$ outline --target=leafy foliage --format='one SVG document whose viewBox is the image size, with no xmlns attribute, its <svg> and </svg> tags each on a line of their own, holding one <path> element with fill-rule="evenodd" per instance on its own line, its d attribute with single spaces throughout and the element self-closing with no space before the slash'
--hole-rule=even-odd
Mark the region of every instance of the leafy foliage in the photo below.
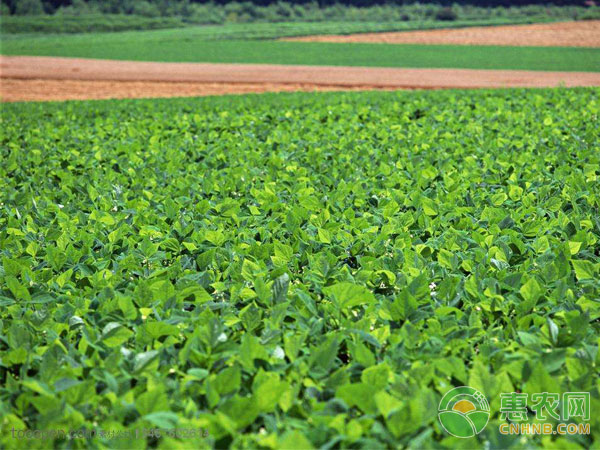
<svg viewBox="0 0 600 450">
<path fill-rule="evenodd" d="M 131 39 L 156 40 L 176 38 L 186 40 L 257 40 L 321 34 L 343 34 L 449 28 L 552 22 L 553 18 L 537 17 L 518 17 L 508 18 L 498 17 L 455 21 L 450 23 L 444 21 L 431 19 L 407 22 L 386 20 L 377 22 L 373 21 L 291 22 L 287 21 L 271 23 L 232 23 L 210 26 L 195 26 L 176 17 L 151 18 L 131 15 L 99 14 L 88 14 L 81 16 L 8 16 L 2 18 L 2 39 L 24 40 L 22 33 L 31 33 L 30 39 L 50 39 L 55 45 L 66 36 L 46 36 L 51 33 L 84 33 L 89 36 L 68 37 L 68 41 L 84 39 L 90 42 L 100 38 L 105 45 L 120 37 L 120 41 L 127 41 Z M 151 30 L 173 28 L 159 32 L 141 33 L 122 33 L 127 30 Z M 101 32 L 101 36 L 93 36 L 97 32 Z M 115 32 L 106 36 L 107 31 Z M 178 29 L 186 26 L 185 30 Z"/>
<path fill-rule="evenodd" d="M 10 429 L 128 429 L 146 427 L 206 428 L 210 434 L 196 443 L 207 447 L 436 447 L 475 446 L 447 436 L 437 421 L 437 404 L 449 387 L 466 384 L 482 391 L 492 406 L 490 425 L 476 438 L 488 447 L 522 447 L 519 437 L 502 436 L 498 433 L 500 392 L 591 391 L 593 411 L 600 409 L 598 386 L 600 295 L 600 167 L 597 89 L 272 95 L 197 99 L 21 104 L 3 106 L 0 175 L 4 185 L 0 195 L 0 381 L 2 448 L 20 445 L 10 437 Z M 531 438 L 534 445 L 590 448 L 598 445 L 599 415 L 592 415 L 592 436 Z M 143 440 L 96 440 L 98 444 L 128 448 L 147 445 Z M 147 443 L 170 448 L 193 444 L 164 437 Z M 42 445 L 65 447 L 73 442 L 47 440 Z"/>
<path fill-rule="evenodd" d="M 27 33 L 68 33 L 113 32 L 125 30 L 145 30 L 184 27 L 184 23 L 178 18 L 173 17 L 153 18 L 129 15 L 105 14 L 90 14 L 82 16 L 50 16 L 46 15 L 30 16 L 8 16 L 2 17 L 2 33 L 10 34 Z"/>
<path fill-rule="evenodd" d="M 443 7 L 438 2 L 389 4 L 368 4 L 362 0 L 358 7 L 347 4 L 322 2 L 258 2 L 254 4 L 250 2 L 197 2 L 185 0 L 157 1 L 135 0 L 124 1 L 114 0 L 98 0 L 94 1 L 74 0 L 46 1 L 36 0 L 1 0 L 0 7 L 3 16 L 41 14 L 45 12 L 51 14 L 36 17 L 3 17 L 2 32 L 41 32 L 40 28 L 56 32 L 101 31 L 116 29 L 129 25 L 130 29 L 159 28 L 162 21 L 147 21 L 143 18 L 166 19 L 193 24 L 232 24 L 296 22 L 301 23 L 353 22 L 357 25 L 367 22 L 376 23 L 387 22 L 387 26 L 410 22 L 413 26 L 437 20 L 468 22 L 484 21 L 505 22 L 529 20 L 534 22 L 552 20 L 585 20 L 599 17 L 600 8 L 592 5 L 583 6 L 580 0 L 570 0 L 575 4 L 567 6 L 564 0 L 560 1 L 560 6 L 547 4 L 541 5 L 527 4 L 509 5 L 505 2 L 498 6 L 475 4 L 459 4 L 452 2 L 452 7 Z M 83 30 L 76 20 L 80 20 L 89 27 Z M 110 28 L 110 21 L 118 22 L 120 27 Z M 124 14 L 132 17 L 130 21 L 123 19 Z"/>
</svg>

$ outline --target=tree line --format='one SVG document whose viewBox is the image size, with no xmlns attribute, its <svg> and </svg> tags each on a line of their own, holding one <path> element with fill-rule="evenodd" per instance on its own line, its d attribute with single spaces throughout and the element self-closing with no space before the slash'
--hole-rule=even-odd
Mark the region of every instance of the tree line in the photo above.
<svg viewBox="0 0 600 450">
<path fill-rule="evenodd" d="M 152 10 L 165 11 L 180 8 L 187 4 L 201 4 L 224 5 L 235 3 L 251 6 L 270 6 L 280 4 L 282 0 L 248 0 L 241 2 L 237 0 L 1 0 L 3 5 L 2 12 L 13 14 L 52 14 L 61 9 L 72 7 L 80 9 L 88 8 L 105 12 L 118 13 L 126 13 L 136 10 Z M 455 5 L 467 5 L 477 7 L 517 7 L 531 5 L 578 6 L 587 6 L 594 5 L 594 0 L 435 0 L 431 1 L 425 0 L 416 1 L 412 0 L 287 0 L 283 3 L 293 6 L 298 5 L 313 5 L 317 7 L 324 7 L 336 5 L 354 7 L 369 7 L 383 5 L 411 5 L 416 4 L 444 6 L 449 7 Z"/>
</svg>

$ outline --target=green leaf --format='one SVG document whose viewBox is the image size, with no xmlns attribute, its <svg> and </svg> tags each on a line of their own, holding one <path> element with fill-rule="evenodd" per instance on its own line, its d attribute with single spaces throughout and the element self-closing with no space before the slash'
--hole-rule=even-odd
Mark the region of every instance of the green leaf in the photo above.
<svg viewBox="0 0 600 450">
<path fill-rule="evenodd" d="M 385 388 L 388 384 L 391 373 L 391 370 L 386 363 L 370 367 L 364 370 L 361 376 L 361 381 L 367 385 L 371 386 L 378 390 Z"/>
<path fill-rule="evenodd" d="M 116 347 L 121 345 L 127 341 L 134 333 L 119 323 L 114 322 L 110 322 L 103 328 L 102 333 L 101 339 L 104 344 L 109 347 Z"/>
<path fill-rule="evenodd" d="M 379 412 L 383 417 L 387 417 L 394 412 L 400 409 L 404 405 L 401 401 L 393 397 L 384 391 L 378 391 L 374 397 L 375 403 Z"/>
<path fill-rule="evenodd" d="M 135 405 L 138 412 L 143 416 L 150 414 L 150 413 L 164 411 L 169 409 L 169 404 L 167 396 L 161 389 L 153 389 L 145 392 L 138 396 L 135 400 Z"/>
<path fill-rule="evenodd" d="M 320 228 L 318 230 L 318 238 L 319 242 L 327 244 L 331 244 L 331 235 L 328 230 Z"/>
<path fill-rule="evenodd" d="M 301 431 L 296 430 L 285 433 L 281 438 L 278 443 L 277 447 L 283 449 L 294 449 L 311 450 L 315 448 L 312 444 Z"/>
<path fill-rule="evenodd" d="M 438 204 L 431 199 L 426 197 L 422 197 L 421 200 L 421 205 L 425 214 L 429 216 L 437 216 L 439 212 L 439 209 Z"/>
<path fill-rule="evenodd" d="M 290 282 L 290 279 L 287 273 L 285 273 L 274 280 L 272 290 L 274 303 L 278 303 L 282 302 L 286 300 L 288 290 Z"/>
<path fill-rule="evenodd" d="M 575 273 L 578 280 L 593 279 L 596 277 L 596 273 L 597 271 L 594 264 L 589 261 L 583 260 L 571 260 Z"/>
<path fill-rule="evenodd" d="M 259 265 L 245 258 L 242 265 L 242 275 L 245 280 L 250 281 L 254 281 L 255 276 L 261 272 L 261 269 Z"/>
<path fill-rule="evenodd" d="M 541 295 L 543 294 L 544 290 L 534 278 L 530 278 L 525 284 L 523 284 L 519 291 L 525 300 L 529 304 L 534 305 Z"/>
<path fill-rule="evenodd" d="M 151 366 L 157 366 L 158 362 L 159 352 L 156 350 L 150 350 L 152 351 L 143 352 L 135 355 L 134 360 L 134 372 L 141 372 L 150 369 Z"/>
<path fill-rule="evenodd" d="M 214 384 L 216 389 L 218 393 L 222 395 L 229 394 L 236 391 L 240 388 L 241 380 L 241 372 L 239 366 L 234 366 L 225 369 L 217 374 Z"/>
<path fill-rule="evenodd" d="M 331 336 L 318 346 L 312 349 L 310 355 L 311 366 L 317 370 L 316 374 L 321 375 L 326 373 L 333 367 L 337 354 L 340 343 L 337 337 Z"/>
<path fill-rule="evenodd" d="M 16 300 L 32 300 L 28 289 L 19 282 L 16 277 L 12 276 L 7 276 L 5 279 L 6 284 L 12 294 Z"/>
<path fill-rule="evenodd" d="M 218 409 L 221 411 L 233 421 L 237 429 L 243 429 L 255 421 L 259 413 L 258 405 L 254 397 L 242 397 L 235 395 L 226 400 Z"/>
<path fill-rule="evenodd" d="M 156 427 L 163 429 L 171 429 L 176 427 L 179 421 L 178 415 L 172 412 L 164 411 L 154 412 L 143 416 L 142 419 L 147 421 Z"/>
<path fill-rule="evenodd" d="M 502 193 L 494 194 L 491 198 L 491 203 L 495 206 L 501 206 L 508 198 L 508 197 L 505 193 L 501 192 Z"/>
<path fill-rule="evenodd" d="M 571 256 L 572 255 L 574 255 L 578 253 L 582 245 L 582 243 L 581 242 L 573 241 L 569 241 L 568 243 Z"/>
<path fill-rule="evenodd" d="M 279 374 L 275 373 L 259 371 L 255 378 L 253 385 L 254 397 L 260 412 L 272 412 L 282 397 L 289 389 L 289 385 L 285 382 L 280 381 Z"/>
<path fill-rule="evenodd" d="M 336 396 L 343 400 L 348 406 L 357 408 L 365 414 L 373 414 L 377 412 L 377 406 L 375 400 L 375 395 L 377 391 L 376 387 L 363 383 L 353 383 L 344 385 L 338 388 L 336 392 Z"/>
<path fill-rule="evenodd" d="M 323 289 L 323 291 L 327 296 L 332 297 L 336 305 L 341 309 L 348 309 L 360 305 L 374 303 L 376 300 L 372 293 L 364 287 L 350 282 L 341 282 Z"/>
<path fill-rule="evenodd" d="M 158 339 L 164 336 L 179 336 L 179 329 L 175 326 L 164 322 L 150 321 L 146 321 L 139 329 L 139 334 L 145 339 L 151 340 Z"/>
</svg>

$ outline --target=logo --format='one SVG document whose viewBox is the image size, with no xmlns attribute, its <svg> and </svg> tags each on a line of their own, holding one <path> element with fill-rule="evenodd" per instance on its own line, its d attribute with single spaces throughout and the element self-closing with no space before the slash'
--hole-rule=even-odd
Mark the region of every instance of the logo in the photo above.
<svg viewBox="0 0 600 450">
<path fill-rule="evenodd" d="M 506 421 L 500 424 L 499 428 L 500 434 L 523 435 L 590 435 L 590 424 L 580 422 L 589 422 L 591 418 L 591 401 L 589 392 L 566 392 L 562 394 L 562 403 L 560 393 L 544 392 L 531 394 L 518 392 L 501 393 L 500 398 L 501 406 L 500 410 L 501 414 L 500 419 Z M 534 423 L 529 422 L 528 410 L 532 411 L 536 420 Z"/>
<path fill-rule="evenodd" d="M 488 422 L 490 414 L 490 408 L 487 400 L 482 393 L 473 388 L 466 386 L 461 386 L 453 389 L 446 393 L 440 402 L 438 410 L 440 423 L 447 432 L 455 437 L 464 438 L 472 437 L 480 433 L 486 426 Z"/>
</svg>

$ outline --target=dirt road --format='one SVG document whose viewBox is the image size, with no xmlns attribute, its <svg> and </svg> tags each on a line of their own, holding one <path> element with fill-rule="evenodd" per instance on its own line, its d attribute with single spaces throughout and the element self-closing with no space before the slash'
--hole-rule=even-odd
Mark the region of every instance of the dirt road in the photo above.
<svg viewBox="0 0 600 450">
<path fill-rule="evenodd" d="M 284 40 L 320 42 L 351 42 L 405 44 L 477 45 L 526 46 L 554 46 L 577 47 L 600 47 L 600 20 L 565 22 L 506 26 L 472 27 L 456 29 L 445 29 L 399 32 L 368 33 L 348 35 L 328 35 L 288 38 Z"/>
<path fill-rule="evenodd" d="M 216 64 L 140 62 L 46 57 L 0 56 L 1 101 L 53 100 L 111 98 L 162 97 L 276 91 L 305 90 L 408 89 L 481 88 L 521 87 L 600 86 L 600 73 L 578 72 L 554 72 L 494 70 L 442 69 L 414 69 L 320 66 L 269 65 L 255 64 Z"/>
</svg>

